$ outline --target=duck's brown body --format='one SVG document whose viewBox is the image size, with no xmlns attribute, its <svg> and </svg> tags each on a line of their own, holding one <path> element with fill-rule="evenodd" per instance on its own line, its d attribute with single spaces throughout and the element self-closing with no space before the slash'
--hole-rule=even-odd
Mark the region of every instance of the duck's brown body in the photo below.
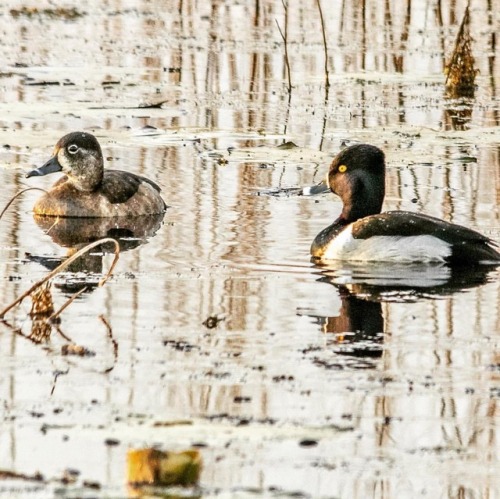
<svg viewBox="0 0 500 499">
<path fill-rule="evenodd" d="M 105 170 L 101 185 L 94 191 L 79 191 L 66 176 L 57 181 L 49 192 L 38 199 L 33 208 L 34 213 L 38 215 L 66 217 L 95 217 L 138 216 L 159 214 L 165 211 L 166 206 L 160 195 L 160 190 L 157 185 L 145 178 L 128 172 L 116 170 Z"/>
<path fill-rule="evenodd" d="M 82 132 L 73 132 L 60 139 L 56 145 L 53 157 L 42 167 L 31 172 L 27 176 L 40 176 L 59 171 L 67 174 L 34 204 L 34 214 L 44 216 L 100 218 L 105 217 L 124 217 L 153 215 L 163 213 L 166 209 L 166 205 L 161 196 L 159 186 L 145 177 L 121 170 L 104 170 L 102 153 L 98 141 L 93 135 Z"/>
</svg>

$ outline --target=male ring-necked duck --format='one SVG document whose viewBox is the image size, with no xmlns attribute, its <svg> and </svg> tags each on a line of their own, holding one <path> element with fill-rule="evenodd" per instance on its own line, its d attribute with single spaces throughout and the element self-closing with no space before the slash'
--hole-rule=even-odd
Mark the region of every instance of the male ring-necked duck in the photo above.
<svg viewBox="0 0 500 499">
<path fill-rule="evenodd" d="M 147 178 L 129 172 L 118 170 L 105 170 L 101 148 L 97 140 L 92 134 L 84 132 L 73 132 L 62 137 L 55 146 L 53 157 L 42 166 L 28 173 L 26 177 L 41 176 L 60 171 L 67 174 L 54 184 L 52 188 L 35 203 L 34 213 L 38 215 L 66 217 L 113 217 L 150 215 L 163 213 L 166 209 L 166 205 L 161 196 L 159 186 Z"/>
<path fill-rule="evenodd" d="M 495 243 L 490 239 L 475 231 L 443 220 L 422 214 L 404 211 L 393 211 L 381 213 L 385 192 L 385 162 L 384 153 L 377 147 L 365 144 L 358 144 L 342 150 L 334 159 L 330 167 L 327 179 L 330 189 L 342 199 L 343 205 L 342 213 L 335 221 L 316 236 L 311 247 L 311 253 L 315 260 L 341 260 L 411 262 L 445 262 L 452 265 L 487 263 L 500 263 L 500 254 Z"/>
</svg>

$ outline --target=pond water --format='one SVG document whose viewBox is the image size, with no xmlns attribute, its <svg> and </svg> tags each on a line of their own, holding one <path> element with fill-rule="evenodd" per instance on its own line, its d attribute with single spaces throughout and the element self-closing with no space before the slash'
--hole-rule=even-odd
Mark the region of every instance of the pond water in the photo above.
<svg viewBox="0 0 500 499">
<path fill-rule="evenodd" d="M 0 208 L 25 187 L 49 188 L 57 176 L 25 179 L 26 172 L 48 159 L 58 138 L 72 130 L 88 130 L 99 138 L 108 166 L 143 174 L 160 185 L 169 208 L 162 219 L 130 221 L 118 228 L 111 224 L 50 225 L 34 219 L 30 210 L 40 191 L 28 191 L 16 199 L 0 221 L 1 307 L 6 306 L 86 241 L 107 235 L 121 237 L 122 249 L 112 277 L 102 288 L 95 285 L 112 263 L 113 253 L 94 253 L 54 279 L 50 290 L 57 310 L 84 281 L 90 285 L 61 315 L 60 324 L 47 327 L 30 318 L 31 299 L 8 312 L 0 326 L 1 397 L 0 496 L 117 497 L 137 494 L 126 485 L 126 450 L 153 446 L 166 451 L 199 448 L 204 464 L 198 488 L 177 490 L 173 494 L 201 497 L 490 498 L 500 495 L 499 401 L 500 397 L 500 270 L 452 272 L 444 266 L 332 265 L 321 268 L 310 262 L 309 248 L 314 236 L 337 216 L 342 204 L 332 194 L 302 195 L 302 189 L 323 180 L 331 159 L 345 143 L 368 142 L 385 149 L 389 171 L 385 208 L 418 211 L 466 225 L 500 242 L 500 74 L 498 37 L 500 14 L 491 1 L 472 2 L 470 27 L 478 72 L 475 99 L 457 102 L 444 99 L 443 64 L 451 53 L 466 4 L 464 0 L 323 1 L 330 87 L 325 91 L 325 54 L 317 1 L 267 1 L 125 0 L 53 3 L 8 1 L 0 5 L 0 30 L 3 41 L 0 114 Z M 64 355 L 68 342 L 84 347 L 89 356 Z M 290 66 L 290 80 L 285 63 L 285 44 Z M 44 480 L 31 480 L 38 471 Z"/>
</svg>

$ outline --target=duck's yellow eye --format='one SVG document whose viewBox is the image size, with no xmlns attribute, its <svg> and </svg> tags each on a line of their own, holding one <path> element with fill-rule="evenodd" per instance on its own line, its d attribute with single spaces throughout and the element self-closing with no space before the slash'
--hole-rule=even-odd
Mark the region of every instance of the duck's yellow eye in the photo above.
<svg viewBox="0 0 500 499">
<path fill-rule="evenodd" d="M 347 166 L 345 165 L 340 165 L 338 168 L 338 172 L 343 173 L 347 170 Z"/>
</svg>

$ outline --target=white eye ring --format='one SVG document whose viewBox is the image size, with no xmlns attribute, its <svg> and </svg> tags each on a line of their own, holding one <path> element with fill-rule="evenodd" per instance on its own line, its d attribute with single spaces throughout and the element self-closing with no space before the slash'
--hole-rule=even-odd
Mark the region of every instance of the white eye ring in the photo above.
<svg viewBox="0 0 500 499">
<path fill-rule="evenodd" d="M 71 144 L 67 149 L 70 154 L 76 154 L 76 153 L 78 150 L 79 149 L 77 145 L 73 144 Z"/>
</svg>

